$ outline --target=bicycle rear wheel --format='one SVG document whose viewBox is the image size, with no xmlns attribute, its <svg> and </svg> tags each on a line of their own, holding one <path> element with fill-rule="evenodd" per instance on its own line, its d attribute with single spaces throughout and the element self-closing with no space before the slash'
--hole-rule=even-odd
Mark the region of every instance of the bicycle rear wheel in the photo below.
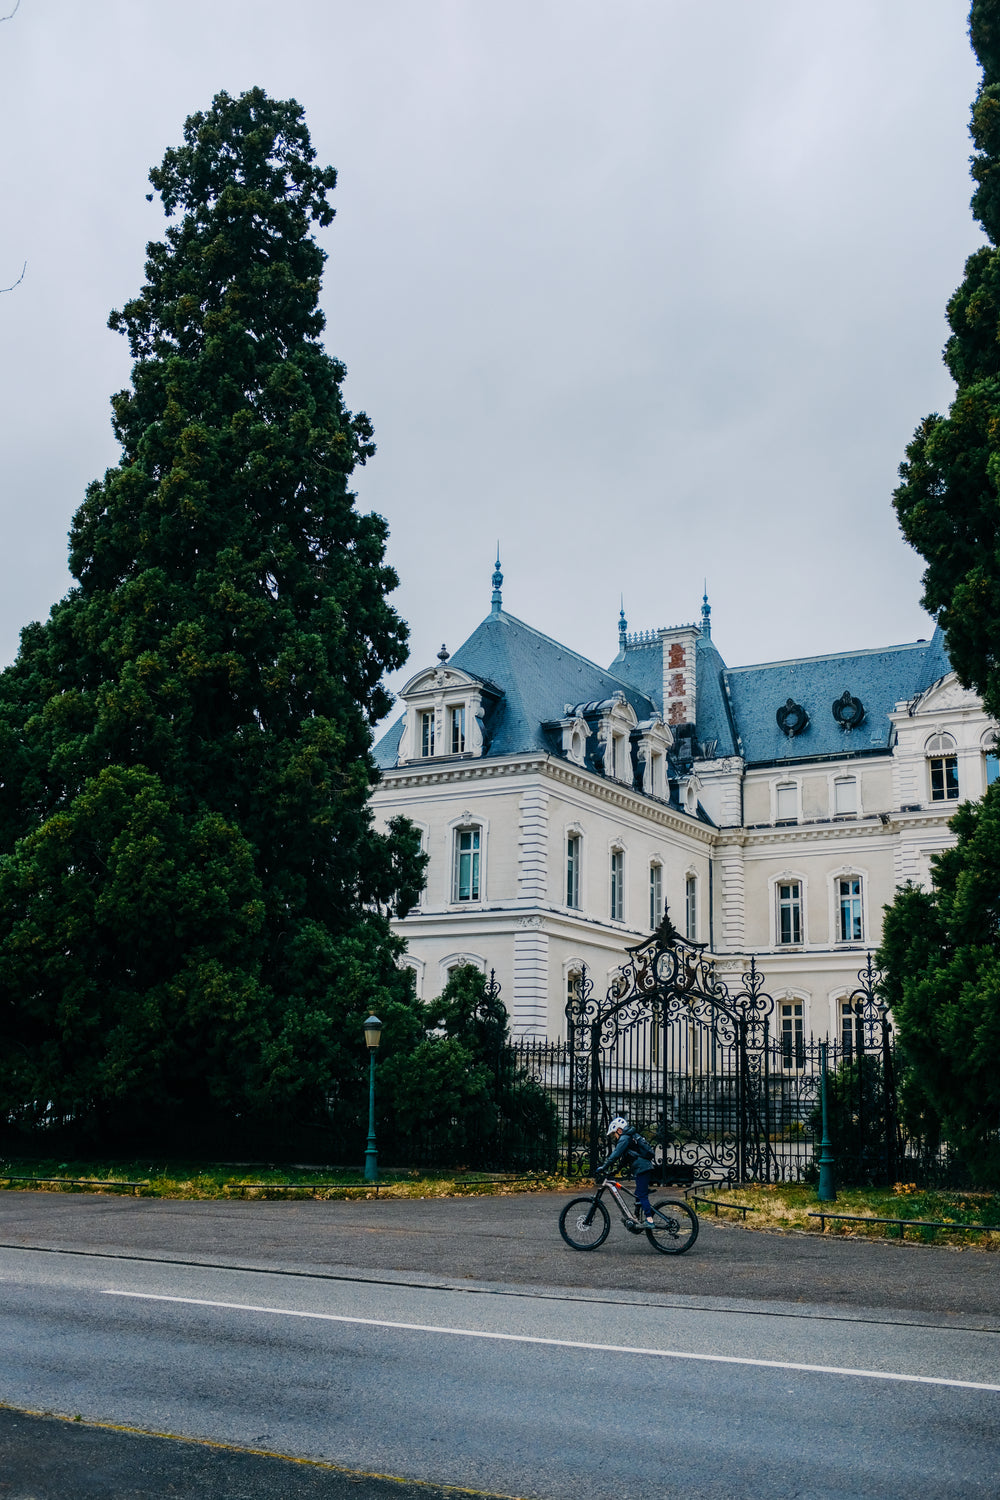
<svg viewBox="0 0 1000 1500">
<path fill-rule="evenodd" d="M 652 1205 L 653 1226 L 646 1229 L 647 1239 L 655 1249 L 665 1254 L 682 1254 L 692 1247 L 698 1236 L 699 1224 L 696 1214 L 686 1203 L 679 1200 L 659 1200 Z"/>
<path fill-rule="evenodd" d="M 592 1197 L 581 1197 L 570 1201 L 561 1212 L 559 1220 L 560 1233 L 565 1242 L 576 1250 L 591 1250 L 601 1246 L 610 1231 L 610 1217 L 603 1203 Z"/>
</svg>

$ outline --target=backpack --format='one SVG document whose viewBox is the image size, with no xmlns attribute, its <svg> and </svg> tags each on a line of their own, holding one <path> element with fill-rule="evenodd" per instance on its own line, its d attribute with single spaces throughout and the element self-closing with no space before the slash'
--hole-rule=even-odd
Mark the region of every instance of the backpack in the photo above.
<svg viewBox="0 0 1000 1500">
<path fill-rule="evenodd" d="M 629 1153 L 635 1160 L 635 1165 L 638 1166 L 640 1161 L 652 1165 L 654 1158 L 654 1151 L 645 1138 L 630 1127 L 628 1134 L 630 1142 Z M 638 1170 L 644 1170 L 641 1166 Z"/>
</svg>

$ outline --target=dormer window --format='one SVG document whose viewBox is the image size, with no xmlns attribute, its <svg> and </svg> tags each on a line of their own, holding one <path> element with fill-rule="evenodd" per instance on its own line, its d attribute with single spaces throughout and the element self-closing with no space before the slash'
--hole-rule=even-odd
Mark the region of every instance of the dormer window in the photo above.
<svg viewBox="0 0 1000 1500">
<path fill-rule="evenodd" d="M 564 717 L 554 724 L 561 730 L 562 751 L 568 760 L 577 765 L 586 766 L 587 745 L 590 728 L 586 718 L 580 710 L 567 703 L 564 707 Z"/>
<path fill-rule="evenodd" d="M 438 667 L 421 672 L 406 685 L 400 695 L 407 708 L 397 759 L 399 764 L 429 759 L 456 756 L 480 757 L 483 753 L 485 703 L 500 696 L 496 689 L 445 661 Z"/>
<path fill-rule="evenodd" d="M 631 752 L 631 733 L 639 725 L 635 713 L 625 698 L 624 693 L 619 692 L 602 706 L 603 712 L 598 727 L 598 740 L 604 744 L 604 773 L 606 777 L 628 784 L 634 782 Z"/>
<path fill-rule="evenodd" d="M 640 732 L 637 746 L 638 758 L 642 771 L 642 789 L 646 794 L 665 800 L 669 800 L 669 785 L 667 771 L 667 752 L 673 743 L 673 733 L 660 719 L 653 719 L 638 726 Z"/>
<path fill-rule="evenodd" d="M 701 784 L 697 777 L 690 776 L 683 785 L 683 803 L 685 811 L 693 816 L 697 815 L 699 795 L 701 788 Z"/>
</svg>

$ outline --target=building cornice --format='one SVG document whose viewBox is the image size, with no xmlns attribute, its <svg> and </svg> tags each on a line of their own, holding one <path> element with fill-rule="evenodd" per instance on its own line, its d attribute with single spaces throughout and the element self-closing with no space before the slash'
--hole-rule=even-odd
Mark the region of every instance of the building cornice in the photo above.
<svg viewBox="0 0 1000 1500">
<path fill-rule="evenodd" d="M 536 775 L 585 793 L 608 806 L 628 812 L 658 826 L 696 839 L 711 846 L 719 831 L 679 812 L 665 803 L 637 792 L 627 786 L 544 754 L 528 756 L 500 757 L 416 768 L 413 764 L 382 770 L 380 782 L 373 791 L 374 800 L 388 790 L 416 790 L 445 785 L 504 780 Z"/>
<path fill-rule="evenodd" d="M 854 841 L 862 838 L 868 840 L 885 838 L 892 839 L 908 831 L 930 829 L 947 832 L 949 819 L 954 811 L 954 803 L 949 812 L 939 814 L 930 810 L 913 813 L 893 812 L 883 820 L 881 815 L 852 820 L 743 827 L 735 830 L 718 830 L 715 841 L 716 851 L 722 851 L 729 847 L 745 848 L 816 843 L 840 843 L 847 837 Z"/>
<path fill-rule="evenodd" d="M 650 934 L 621 924 L 604 923 L 583 913 L 555 906 L 505 903 L 475 909 L 475 930 L 477 934 L 506 935 L 522 930 L 537 930 L 551 935 L 559 934 L 586 944 L 605 947 L 624 959 L 624 949 L 648 940 Z M 408 938 L 439 936 L 453 928 L 457 934 L 464 934 L 468 945 L 470 907 L 413 909 L 405 918 L 393 919 L 394 928 Z"/>
</svg>

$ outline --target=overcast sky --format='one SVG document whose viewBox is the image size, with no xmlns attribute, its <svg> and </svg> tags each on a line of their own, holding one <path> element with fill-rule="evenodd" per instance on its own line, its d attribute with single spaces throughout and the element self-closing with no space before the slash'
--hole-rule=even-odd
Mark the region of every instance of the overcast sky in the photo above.
<svg viewBox="0 0 1000 1500">
<path fill-rule="evenodd" d="M 324 292 L 328 348 L 348 365 L 347 402 L 373 419 L 379 453 L 357 477 L 359 504 L 387 516 L 401 586 L 393 601 L 412 629 L 410 673 L 431 662 L 443 640 L 454 650 L 488 611 L 494 548 L 500 539 L 506 609 L 605 665 L 615 655 L 620 594 L 632 630 L 696 619 L 707 576 L 716 642 L 729 665 L 917 639 L 933 628 L 919 606 L 921 562 L 899 537 L 890 498 L 906 442 L 925 413 L 947 408 L 952 388 L 941 361 L 945 303 L 981 237 L 968 209 L 969 106 L 979 77 L 966 35 L 967 0 L 352 0 L 24 0 L 0 30 L 0 286 L 25 278 L 0 300 L 3 546 L 0 555 L 0 664 L 14 657 L 19 629 L 67 591 L 66 530 L 88 482 L 117 461 L 107 402 L 129 378 L 127 344 L 105 322 L 141 285 L 145 241 L 163 234 L 162 209 L 145 201 L 147 171 L 219 89 L 263 88 L 302 102 L 319 157 L 339 170 Z"/>
</svg>

